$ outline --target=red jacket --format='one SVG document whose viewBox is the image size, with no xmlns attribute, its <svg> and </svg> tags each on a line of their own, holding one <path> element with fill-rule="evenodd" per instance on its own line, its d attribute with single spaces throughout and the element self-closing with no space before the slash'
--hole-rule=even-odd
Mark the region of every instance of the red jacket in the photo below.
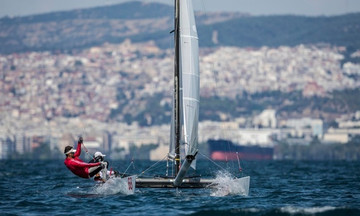
<svg viewBox="0 0 360 216">
<path fill-rule="evenodd" d="M 78 143 L 76 153 L 75 151 L 74 158 L 69 158 L 67 157 L 64 162 L 64 163 L 68 169 L 76 175 L 83 178 L 89 178 L 89 174 L 88 170 L 90 166 L 91 167 L 102 165 L 101 164 L 100 162 L 96 163 L 86 163 L 82 161 L 79 157 L 81 153 L 81 143 Z"/>
</svg>

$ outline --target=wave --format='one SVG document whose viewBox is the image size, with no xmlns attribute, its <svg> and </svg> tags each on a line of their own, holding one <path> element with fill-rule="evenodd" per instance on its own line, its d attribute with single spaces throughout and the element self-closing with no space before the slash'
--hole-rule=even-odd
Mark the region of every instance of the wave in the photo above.
<svg viewBox="0 0 360 216">
<path fill-rule="evenodd" d="M 352 216 L 356 216 L 360 215 L 360 209 L 351 208 L 343 207 L 325 206 L 320 207 L 304 207 L 288 206 L 275 209 L 244 208 L 242 209 L 220 210 L 203 210 L 195 212 L 189 215 L 205 216 L 210 215 L 231 215 L 252 216 L 256 215 L 267 216 L 279 216 L 277 215 L 286 216 L 337 216 L 341 215 Z"/>
<path fill-rule="evenodd" d="M 288 206 L 280 208 L 280 211 L 285 213 L 296 214 L 314 214 L 321 213 L 334 210 L 337 208 L 332 206 L 314 207 L 301 207 Z"/>
</svg>

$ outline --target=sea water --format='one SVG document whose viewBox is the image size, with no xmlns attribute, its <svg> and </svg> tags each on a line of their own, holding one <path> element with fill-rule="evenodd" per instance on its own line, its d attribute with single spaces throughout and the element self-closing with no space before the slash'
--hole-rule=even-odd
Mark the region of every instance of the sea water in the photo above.
<svg viewBox="0 0 360 216">
<path fill-rule="evenodd" d="M 198 161 L 199 171 L 190 174 L 215 177 L 226 188 L 227 192 L 221 193 L 222 189 L 144 189 L 138 188 L 133 195 L 124 195 L 118 182 L 102 185 L 88 179 L 82 179 L 75 176 L 64 166 L 63 161 L 18 161 L 2 160 L 0 171 L 0 215 L 207 215 L 349 215 L 360 215 L 360 162 L 351 162 L 343 161 L 339 162 L 295 161 L 242 161 L 242 173 L 235 163 L 231 162 L 218 164 L 224 168 L 219 171 L 219 167 L 208 161 Z M 135 161 L 133 166 L 127 171 L 131 174 L 139 174 L 146 169 L 145 175 L 160 175 L 166 173 L 166 162 L 157 164 L 157 166 L 147 170 L 153 163 L 148 161 Z M 251 176 L 249 196 L 245 196 L 238 187 L 225 184 L 232 180 L 234 176 L 240 177 Z M 127 168 L 130 162 L 126 161 L 111 161 L 110 166 L 121 172 Z"/>
</svg>

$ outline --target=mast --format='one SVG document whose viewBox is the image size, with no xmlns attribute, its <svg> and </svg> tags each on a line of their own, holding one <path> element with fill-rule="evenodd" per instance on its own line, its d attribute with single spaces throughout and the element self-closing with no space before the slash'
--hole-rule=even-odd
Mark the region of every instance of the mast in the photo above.
<svg viewBox="0 0 360 216">
<path fill-rule="evenodd" d="M 175 15 L 174 24 L 175 28 L 174 33 L 175 48 L 174 63 L 174 101 L 175 113 L 174 117 L 175 135 L 175 176 L 177 175 L 180 169 L 180 142 L 181 132 L 180 109 L 180 65 L 179 61 L 180 57 L 180 50 L 179 46 L 180 36 L 180 0 L 175 0 Z"/>
</svg>

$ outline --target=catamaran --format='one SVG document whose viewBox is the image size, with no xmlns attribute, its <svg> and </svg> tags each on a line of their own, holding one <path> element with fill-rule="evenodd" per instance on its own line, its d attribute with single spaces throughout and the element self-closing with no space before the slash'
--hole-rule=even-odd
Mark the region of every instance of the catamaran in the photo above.
<svg viewBox="0 0 360 216">
<path fill-rule="evenodd" d="M 136 177 L 136 188 L 198 188 L 211 187 L 216 185 L 215 179 L 209 179 L 197 177 L 190 177 L 186 175 L 190 167 L 196 170 L 196 157 L 198 153 L 198 126 L 200 97 L 199 93 L 200 81 L 199 69 L 198 38 L 192 2 L 191 0 L 175 0 L 174 33 L 175 50 L 174 61 L 174 88 L 170 138 L 170 146 L 168 156 L 168 160 L 173 161 L 174 170 L 174 175 L 170 176 L 148 178 Z M 247 195 L 249 190 L 250 176 L 232 179 L 232 184 L 240 184 L 244 186 L 245 195 Z M 185 154 L 181 156 L 182 148 Z"/>
</svg>

